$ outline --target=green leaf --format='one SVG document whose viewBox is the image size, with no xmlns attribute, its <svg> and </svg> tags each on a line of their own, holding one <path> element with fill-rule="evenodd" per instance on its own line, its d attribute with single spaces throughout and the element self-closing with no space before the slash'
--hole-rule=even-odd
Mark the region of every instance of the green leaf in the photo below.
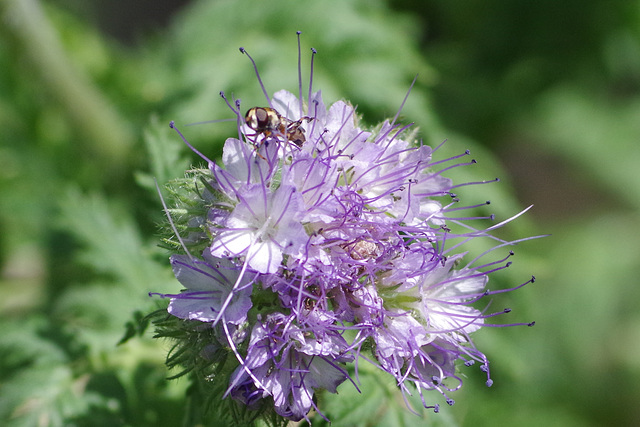
<svg viewBox="0 0 640 427">
<path fill-rule="evenodd" d="M 96 351 L 111 348 L 118 342 L 125 321 L 136 311 L 152 311 L 155 303 L 148 292 L 165 292 L 176 291 L 177 285 L 171 275 L 168 265 L 154 261 L 152 257 L 159 253 L 158 249 L 143 243 L 140 233 L 128 214 L 99 195 L 85 196 L 77 190 L 69 190 L 61 203 L 61 226 L 69 230 L 84 247 L 76 256 L 86 265 L 112 279 L 110 283 L 103 280 L 81 286 L 70 286 L 67 291 L 56 297 L 55 313 L 92 343 L 92 349 Z"/>
<path fill-rule="evenodd" d="M 157 116 L 153 116 L 150 121 L 144 133 L 144 139 L 146 148 L 149 156 L 148 163 L 151 169 L 150 173 L 136 172 L 136 180 L 139 185 L 145 188 L 152 194 L 157 195 L 156 186 L 156 182 L 161 185 L 173 179 L 183 176 L 189 166 L 189 162 L 188 158 L 182 155 L 186 146 L 182 143 L 176 132 L 170 128 L 168 123 L 161 124 Z"/>
<path fill-rule="evenodd" d="M 360 363 L 357 378 L 352 375 L 361 392 L 348 380 L 339 387 L 337 395 L 326 392 L 321 395 L 319 406 L 321 410 L 333 423 L 341 426 L 356 427 L 375 426 L 404 427 L 414 426 L 418 423 L 423 426 L 446 427 L 454 427 L 458 425 L 452 418 L 442 396 L 436 391 L 425 391 L 425 398 L 431 406 L 436 403 L 441 403 L 441 411 L 437 414 L 430 410 L 424 410 L 418 393 L 414 391 L 413 396 L 406 396 L 413 412 L 407 407 L 403 397 L 393 378 L 389 374 L 378 369 L 367 363 Z M 321 417 L 316 415 L 313 420 L 313 425 L 328 425 Z"/>
<path fill-rule="evenodd" d="M 60 225 L 71 232 L 85 246 L 80 260 L 99 272 L 114 275 L 123 286 L 130 291 L 145 292 L 157 288 L 156 285 L 168 281 L 167 269 L 152 260 L 149 256 L 157 254 L 157 249 L 144 243 L 136 225 L 127 211 L 113 199 L 108 200 L 98 194 L 84 195 L 76 189 L 69 189 L 64 198 L 60 201 L 61 213 Z M 151 289 L 150 284 L 155 285 Z"/>
</svg>

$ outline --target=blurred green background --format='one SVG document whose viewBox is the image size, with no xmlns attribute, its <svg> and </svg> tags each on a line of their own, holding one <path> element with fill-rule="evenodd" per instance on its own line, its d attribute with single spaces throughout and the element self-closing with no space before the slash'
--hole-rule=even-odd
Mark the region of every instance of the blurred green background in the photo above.
<svg viewBox="0 0 640 427">
<path fill-rule="evenodd" d="M 363 396 L 355 396 L 347 383 L 322 403 L 334 426 L 416 425 L 453 426 L 640 426 L 640 35 L 640 0 L 537 0 L 433 0 L 214 1 L 0 0 L 0 424 L 13 426 L 180 425 L 186 420 L 185 380 L 168 382 L 163 360 L 169 345 L 144 336 L 117 346 L 135 312 L 145 314 L 163 304 L 148 297 L 148 292 L 176 292 L 179 288 L 169 269 L 166 252 L 158 247 L 157 225 L 163 218 L 153 179 L 163 184 L 199 161 L 167 126 L 174 119 L 194 145 L 211 158 L 218 157 L 223 139 L 234 134 L 234 125 L 224 122 L 185 127 L 188 123 L 231 117 L 218 91 L 241 98 L 245 107 L 264 103 L 249 60 L 237 50 L 243 45 L 257 62 L 268 91 L 297 90 L 297 50 L 295 30 L 302 30 L 303 76 L 309 76 L 309 47 L 316 47 L 314 87 L 323 91 L 325 103 L 348 98 L 371 125 L 395 114 L 416 73 L 418 80 L 402 113 L 403 121 L 419 124 L 424 140 L 432 146 L 447 138 L 441 157 L 470 148 L 479 165 L 452 172 L 459 181 L 501 178 L 500 184 L 467 187 L 462 193 L 468 204 L 491 199 L 491 210 L 502 220 L 533 203 L 534 209 L 500 233 L 512 239 L 550 233 L 550 237 L 518 245 L 512 268 L 492 278 L 492 288 L 513 286 L 536 274 L 536 283 L 496 299 L 492 309 L 513 308 L 504 322 L 536 322 L 535 328 L 486 328 L 474 337 L 492 363 L 493 388 L 486 388 L 481 373 L 469 370 L 463 389 L 453 395 L 456 405 L 417 418 L 408 412 L 386 379 L 363 384 Z M 436 392 L 432 402 L 445 403 Z"/>
</svg>

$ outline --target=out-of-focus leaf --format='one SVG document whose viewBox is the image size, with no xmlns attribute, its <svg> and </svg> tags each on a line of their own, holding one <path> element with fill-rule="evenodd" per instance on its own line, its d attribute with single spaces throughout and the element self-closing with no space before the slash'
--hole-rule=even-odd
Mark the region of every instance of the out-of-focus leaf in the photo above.
<svg viewBox="0 0 640 427">
<path fill-rule="evenodd" d="M 41 2 L 34 0 L 25 0 L 20 2 L 7 2 L 5 8 L 5 22 L 12 35 L 24 51 L 24 57 L 32 63 L 32 70 L 37 72 L 37 83 L 44 86 L 47 92 L 51 94 L 73 123 L 74 128 L 87 139 L 87 147 L 91 148 L 96 154 L 110 160 L 107 165 L 116 166 L 126 160 L 126 154 L 132 142 L 132 135 L 127 122 L 121 119 L 118 113 L 80 68 L 70 60 L 56 30 L 48 16 L 43 10 Z M 94 36 L 93 41 L 98 41 Z"/>
<path fill-rule="evenodd" d="M 564 86 L 549 93 L 540 101 L 539 114 L 532 118 L 531 129 L 538 139 L 546 144 L 548 150 L 559 154 L 584 172 L 578 177 L 590 185 L 615 195 L 636 208 L 640 208 L 640 170 L 637 166 L 640 155 L 640 100 L 636 99 L 618 103 L 586 93 L 574 87 Z"/>
<path fill-rule="evenodd" d="M 70 231 L 83 244 L 83 249 L 79 256 L 82 262 L 99 272 L 116 279 L 114 283 L 90 284 L 68 288 L 67 292 L 57 298 L 56 313 L 88 338 L 94 334 L 92 349 L 97 350 L 115 346 L 122 333 L 122 327 L 134 311 L 145 309 L 149 311 L 153 310 L 153 301 L 149 296 L 149 291 L 176 291 L 168 269 L 153 261 L 151 256 L 160 253 L 158 249 L 143 243 L 141 238 L 129 215 L 113 206 L 97 195 L 85 196 L 76 191 L 69 191 L 65 199 L 61 201 L 62 214 L 60 224 Z M 105 340 L 108 335 L 112 340 Z"/>
<path fill-rule="evenodd" d="M 166 271 L 148 257 L 157 251 L 143 242 L 139 232 L 130 215 L 123 207 L 96 194 L 85 196 L 77 190 L 69 190 L 64 199 L 60 200 L 61 215 L 60 226 L 70 231 L 85 246 L 80 260 L 97 271 L 114 275 L 125 288 L 123 290 L 137 290 L 145 293 L 151 284 L 156 285 L 168 279 Z"/>
<path fill-rule="evenodd" d="M 0 396 L 0 420 L 4 420 L 2 425 L 20 426 L 38 425 L 40 420 L 47 420 L 46 426 L 62 426 L 66 418 L 85 411 L 89 402 L 82 397 L 86 380 L 74 376 L 69 365 L 74 356 L 71 341 L 63 342 L 50 328 L 50 324 L 43 318 L 32 317 L 18 321 L 4 321 L 0 323 L 3 333 L 0 337 Z"/>
</svg>

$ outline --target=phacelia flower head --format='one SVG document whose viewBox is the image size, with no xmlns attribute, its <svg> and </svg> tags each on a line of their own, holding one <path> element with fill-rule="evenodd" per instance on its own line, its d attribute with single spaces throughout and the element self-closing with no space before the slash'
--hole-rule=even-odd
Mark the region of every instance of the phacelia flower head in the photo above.
<svg viewBox="0 0 640 427">
<path fill-rule="evenodd" d="M 314 396 L 320 389 L 333 392 L 347 379 L 357 386 L 356 361 L 367 360 L 393 376 L 403 393 L 419 392 L 425 407 L 439 408 L 423 390 L 437 390 L 453 405 L 448 394 L 461 386 L 460 366 L 479 362 L 491 385 L 487 357 L 472 344 L 471 333 L 489 324 L 488 319 L 500 313 L 487 313 L 477 303 L 493 293 L 486 289 L 489 273 L 509 266 L 509 252 L 501 260 L 483 264 L 480 257 L 464 265 L 462 246 L 472 239 L 491 238 L 498 242 L 491 252 L 514 243 L 492 238 L 489 232 L 514 218 L 481 230 L 470 222 L 483 218 L 459 214 L 476 206 L 462 207 L 453 191 L 456 185 L 443 174 L 450 168 L 474 163 L 462 160 L 469 152 L 447 159 L 436 159 L 436 151 L 418 141 L 412 128 L 389 120 L 372 129 L 363 127 L 353 106 L 342 100 L 326 106 L 320 92 L 313 92 L 310 82 L 307 98 L 282 90 L 270 97 L 265 89 L 265 107 L 241 108 L 239 100 L 231 102 L 222 94 L 238 124 L 238 134 L 225 141 L 221 163 L 206 159 L 209 168 L 191 172 L 191 203 L 195 200 L 199 207 L 173 228 L 183 253 L 170 256 L 175 276 L 185 289 L 182 293 L 162 295 L 171 299 L 168 312 L 182 322 L 180 328 L 199 333 L 188 334 L 199 349 L 190 360 L 178 360 L 194 369 L 209 366 L 207 380 L 217 384 L 227 397 L 252 410 L 269 408 L 288 420 L 306 419 L 311 408 L 321 413 Z M 186 230 L 200 238 L 183 241 L 177 229 Z"/>
</svg>

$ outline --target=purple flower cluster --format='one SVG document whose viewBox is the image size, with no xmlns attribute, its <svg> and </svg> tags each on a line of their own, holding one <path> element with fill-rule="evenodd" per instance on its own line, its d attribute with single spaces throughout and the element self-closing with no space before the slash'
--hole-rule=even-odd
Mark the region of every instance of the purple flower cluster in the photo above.
<svg viewBox="0 0 640 427">
<path fill-rule="evenodd" d="M 439 408 L 428 404 L 422 390 L 438 390 L 451 405 L 448 393 L 462 386 L 455 361 L 468 365 L 479 362 L 491 386 L 487 358 L 473 346 L 470 334 L 485 325 L 487 319 L 503 312 L 490 314 L 473 307 L 473 303 L 493 293 L 485 290 L 489 273 L 507 267 L 507 258 L 481 265 L 477 258 L 464 266 L 459 246 L 472 239 L 490 236 L 490 231 L 510 220 L 483 230 L 460 218 L 461 208 L 453 191 L 456 186 L 441 174 L 449 168 L 473 162 L 455 163 L 469 153 L 439 161 L 432 158 L 434 150 L 416 141 L 409 128 L 387 120 L 372 131 L 361 128 L 354 108 L 343 100 L 326 107 L 319 92 L 310 93 L 307 102 L 286 91 L 277 91 L 265 109 L 269 126 L 256 127 L 236 104 L 228 103 L 238 119 L 238 138 L 226 139 L 221 164 L 210 161 L 207 176 L 209 192 L 206 218 L 200 220 L 207 243 L 204 253 L 192 254 L 184 245 L 185 254 L 173 255 L 170 260 L 176 277 L 185 288 L 180 294 L 170 295 L 169 313 L 179 318 L 201 322 L 215 329 L 236 363 L 225 393 L 252 408 L 269 398 L 279 416 L 300 421 L 314 406 L 314 392 L 320 388 L 333 392 L 350 376 L 350 365 L 362 357 L 393 376 L 403 393 L 419 392 L 425 407 Z M 510 244 L 497 240 L 495 248 Z"/>
</svg>

